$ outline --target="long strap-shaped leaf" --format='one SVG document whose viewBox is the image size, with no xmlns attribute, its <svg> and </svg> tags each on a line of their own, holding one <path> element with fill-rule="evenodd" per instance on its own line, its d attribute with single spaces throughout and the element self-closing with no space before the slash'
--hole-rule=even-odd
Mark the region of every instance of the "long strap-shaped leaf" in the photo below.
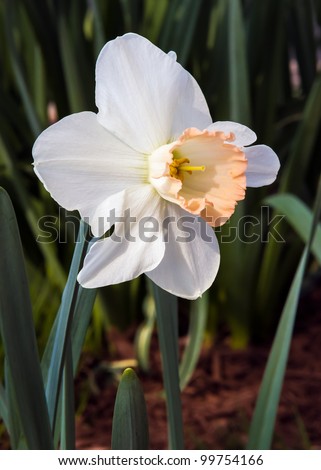
<svg viewBox="0 0 321 470">
<path fill-rule="evenodd" d="M 73 376 L 75 375 L 91 316 L 97 292 L 97 289 L 85 289 L 79 286 L 76 306 L 74 310 L 73 315 L 70 339 L 72 360 Z M 64 426 L 71 428 L 73 424 L 70 420 L 75 418 L 64 414 L 68 406 L 67 404 L 63 410 L 63 404 L 61 399 L 58 403 L 58 407 L 56 419 L 54 440 L 56 448 L 59 442 L 62 449 L 65 444 L 68 448 L 72 447 L 72 439 L 65 441 L 61 434 Z M 51 330 L 42 359 L 41 364 L 45 384 L 47 384 L 48 371 L 51 360 L 54 342 L 56 337 L 59 319 L 57 316 Z M 71 395 L 73 392 L 73 385 L 69 369 L 69 375 L 64 377 L 68 379 L 69 389 L 66 380 L 63 386 L 63 394 L 71 399 Z M 71 437 L 66 435 L 66 430 L 64 430 L 65 437 Z M 68 372 L 65 369 L 65 374 Z"/>
<path fill-rule="evenodd" d="M 147 450 L 149 446 L 148 420 L 145 401 L 142 389 L 139 381 L 135 373 L 132 369 L 128 368 L 123 373 L 118 389 L 115 402 L 112 429 L 112 444 L 111 446 L 113 450 Z"/>
<path fill-rule="evenodd" d="M 313 219 L 313 213 L 311 209 L 295 195 L 291 194 L 285 194 L 281 193 L 265 198 L 264 201 L 278 211 L 279 214 L 284 214 L 287 222 L 288 222 L 302 239 L 304 243 L 308 243 L 309 238 Z M 311 251 L 321 265 L 321 227 L 319 223 L 316 230 L 313 242 L 311 246 Z"/>
<path fill-rule="evenodd" d="M 311 247 L 321 211 L 321 177 L 320 179 L 313 221 L 311 226 L 310 237 L 303 253 L 293 281 L 283 310 L 264 374 L 251 425 L 249 436 L 248 449 L 269 449 L 271 445 L 277 410 L 281 392 L 292 335 L 299 297 L 309 252 Z"/>
<path fill-rule="evenodd" d="M 71 342 L 72 347 L 73 369 L 74 375 L 76 370 L 81 353 L 87 330 L 90 320 L 97 292 L 97 289 L 85 289 L 81 286 L 79 286 L 77 300 L 72 323 Z M 57 333 L 58 322 L 59 318 L 56 317 L 49 336 L 41 362 L 45 385 L 47 382 L 47 372 L 49 368 L 55 337 Z"/>
<path fill-rule="evenodd" d="M 61 410 L 62 408 L 61 417 L 61 433 L 60 448 L 64 450 L 75 450 L 75 406 L 74 399 L 73 366 L 71 342 L 69 337 L 67 341 L 65 364 L 63 373 Z"/>
<path fill-rule="evenodd" d="M 167 4 L 169 5 L 166 11 L 166 20 L 163 24 L 159 39 L 159 46 L 164 50 L 173 49 L 177 54 L 179 62 L 183 66 L 186 64 L 195 33 L 198 16 L 201 8 L 202 0 L 186 0 L 183 2 L 179 0 L 173 0 Z M 180 21 L 176 21 L 178 17 L 180 17 Z"/>
<path fill-rule="evenodd" d="M 19 58 L 14 38 L 14 33 L 13 25 L 15 25 L 15 17 L 14 2 L 7 0 L 5 4 L 6 17 L 5 20 L 5 30 L 10 53 L 9 53 L 15 78 L 17 85 L 30 127 L 35 137 L 41 133 L 41 126 L 34 107 L 32 103 L 29 91 L 27 87 L 23 71 L 22 65 Z"/>
<path fill-rule="evenodd" d="M 199 358 L 204 337 L 208 314 L 209 298 L 208 292 L 205 292 L 202 297 L 192 302 L 190 314 L 190 320 L 188 336 L 188 342 L 183 354 L 179 368 L 180 382 L 180 387 L 182 391 L 188 383 L 195 369 Z"/>
<path fill-rule="evenodd" d="M 62 301 L 59 311 L 59 316 L 48 373 L 46 387 L 46 394 L 50 419 L 52 427 L 54 430 L 61 381 L 68 338 L 70 334 L 74 309 L 76 305 L 79 286 L 77 282 L 77 275 L 82 264 L 85 253 L 86 253 L 87 243 L 86 239 L 88 227 L 82 220 L 80 223 L 78 237 L 68 278 L 66 286 L 63 294 Z"/>
<path fill-rule="evenodd" d="M 135 345 L 136 355 L 141 369 L 145 372 L 149 370 L 149 364 L 150 348 L 152 336 L 155 325 L 156 318 L 155 303 L 153 295 L 150 293 L 148 293 L 144 301 L 143 306 L 143 311 L 145 319 L 142 324 L 137 331 L 135 341 Z"/>
<path fill-rule="evenodd" d="M 8 410 L 6 397 L 5 390 L 2 384 L 0 382 L 0 416 L 8 430 L 9 429 L 8 422 L 9 424 L 8 414 Z"/>
<path fill-rule="evenodd" d="M 228 53 L 229 63 L 229 100 L 230 106 L 229 113 L 231 120 L 248 124 L 251 122 L 250 112 L 249 82 L 247 66 L 245 58 L 245 38 L 242 11 L 242 6 L 240 0 L 227 0 L 226 2 L 228 25 L 228 45 L 229 49 Z"/>
<path fill-rule="evenodd" d="M 35 334 L 27 279 L 25 271 L 23 253 L 17 224 L 13 207 L 9 197 L 4 190 L 0 188 L 0 244 L 1 248 L 0 267 L 1 278 L 0 287 L 0 328 L 6 356 L 15 393 L 18 411 L 29 449 L 52 449 L 53 445 L 50 425 L 46 403 Z"/>
<path fill-rule="evenodd" d="M 183 433 L 182 412 L 180 394 L 179 376 L 178 367 L 178 330 L 177 325 L 178 321 L 177 316 L 177 298 L 154 284 L 153 289 L 156 306 L 157 323 L 159 342 L 162 360 L 164 385 L 166 397 L 169 431 L 169 445 L 170 449 L 181 450 L 184 446 Z"/>
<path fill-rule="evenodd" d="M 17 405 L 17 401 L 15 391 L 15 385 L 11 375 L 10 370 L 8 363 L 7 358 L 5 358 L 4 365 L 4 375 L 5 389 L 7 408 L 7 422 L 5 422 L 5 425 L 10 437 L 10 443 L 11 449 L 16 450 L 27 449 L 28 447 L 21 420 L 19 414 L 19 410 Z"/>
</svg>

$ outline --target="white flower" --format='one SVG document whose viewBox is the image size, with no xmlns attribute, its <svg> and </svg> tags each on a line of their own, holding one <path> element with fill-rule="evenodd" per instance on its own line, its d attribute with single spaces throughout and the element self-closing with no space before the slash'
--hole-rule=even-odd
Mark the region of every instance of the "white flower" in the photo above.
<svg viewBox="0 0 321 470">
<path fill-rule="evenodd" d="M 261 145 L 245 148 L 256 140 L 255 133 L 243 125 L 231 122 L 217 122 L 213 124 L 205 99 L 198 85 L 191 75 L 178 64 L 174 53 L 166 54 L 142 37 L 135 34 L 127 34 L 107 43 L 98 57 L 96 68 L 96 102 L 99 113 L 83 112 L 66 117 L 43 132 L 36 141 L 33 150 L 35 172 L 56 201 L 68 210 L 78 210 L 82 218 L 89 222 L 94 235 L 99 238 L 114 225 L 114 235 L 95 242 L 87 255 L 78 279 L 81 285 L 90 288 L 119 283 L 145 273 L 157 284 L 169 292 L 188 299 L 198 298 L 213 283 L 219 266 L 219 248 L 212 226 L 221 225 L 231 216 L 238 201 L 244 198 L 246 186 L 260 186 L 272 183 L 275 179 L 279 168 L 279 161 L 275 153 L 268 147 Z"/>
</svg>

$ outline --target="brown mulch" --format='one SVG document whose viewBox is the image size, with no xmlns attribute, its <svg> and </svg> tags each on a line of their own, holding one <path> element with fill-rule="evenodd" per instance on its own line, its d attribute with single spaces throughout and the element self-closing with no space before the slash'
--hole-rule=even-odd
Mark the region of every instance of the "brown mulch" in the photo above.
<svg viewBox="0 0 321 470">
<path fill-rule="evenodd" d="M 229 347 L 228 337 L 216 341 L 214 345 L 203 350 L 196 370 L 189 384 L 182 394 L 182 400 L 185 442 L 187 449 L 243 449 L 246 444 L 249 426 L 262 376 L 271 344 L 250 346 L 243 350 L 234 350 Z M 319 362 L 319 354 L 321 343 L 321 292 L 315 292 L 310 300 L 301 302 L 278 413 L 273 445 L 274 449 L 321 449 L 321 368 Z M 109 374 L 102 364 L 97 365 L 94 358 L 86 356 L 83 360 L 77 382 L 77 391 L 87 394 L 88 401 L 77 418 L 77 449 L 110 449 L 112 417 L 117 385 L 113 375 Z M 165 402 L 161 396 L 162 386 L 160 358 L 156 335 L 152 342 L 151 361 L 151 371 L 147 374 L 138 369 L 136 371 L 142 383 L 147 405 L 150 433 L 150 449 L 167 449 L 167 427 Z M 134 331 L 122 333 L 113 330 L 110 334 L 110 339 L 115 349 L 111 358 L 106 358 L 106 362 L 112 360 L 123 360 L 125 366 L 129 359 L 134 359 L 133 341 Z M 181 338 L 181 345 L 183 348 L 185 338 Z"/>
</svg>

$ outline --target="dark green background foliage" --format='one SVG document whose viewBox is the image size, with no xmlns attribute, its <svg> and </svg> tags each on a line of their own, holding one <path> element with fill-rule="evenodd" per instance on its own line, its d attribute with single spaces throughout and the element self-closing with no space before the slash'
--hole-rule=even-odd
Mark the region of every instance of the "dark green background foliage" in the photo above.
<svg viewBox="0 0 321 470">
<path fill-rule="evenodd" d="M 94 99 L 94 75 L 96 58 L 104 43 L 130 30 L 144 35 L 165 51 L 175 50 L 180 63 L 190 71 L 198 81 L 206 97 L 214 120 L 234 120 L 250 126 L 258 134 L 258 142 L 269 145 L 278 153 L 282 165 L 278 180 L 271 187 L 248 190 L 246 200 L 241 202 L 230 222 L 220 231 L 222 259 L 219 275 L 210 291 L 208 332 L 213 335 L 222 321 L 228 328 L 234 345 L 244 345 L 250 339 L 258 339 L 272 332 L 278 318 L 304 244 L 293 228 L 301 219 L 289 223 L 286 219 L 277 226 L 286 243 L 278 243 L 268 235 L 269 223 L 278 210 L 261 213 L 261 206 L 268 204 L 263 200 L 271 194 L 289 192 L 297 196 L 311 209 L 314 200 L 321 164 L 320 153 L 321 79 L 317 72 L 321 16 L 321 1 L 315 0 L 90 0 L 0 0 L 0 183 L 8 192 L 13 202 L 19 223 L 26 261 L 34 315 L 40 347 L 43 348 L 59 305 L 74 246 L 75 215 L 59 211 L 59 221 L 50 230 L 60 229 L 60 238 L 69 243 L 36 243 L 43 222 L 52 222 L 52 216 L 58 216 L 58 207 L 36 178 L 32 169 L 31 149 L 36 136 L 51 123 L 49 109 L 53 108 L 59 118 L 83 110 L 96 110 Z M 129 283 L 104 289 L 98 295 L 88 336 L 88 344 L 99 345 L 104 326 L 114 322 L 123 329 L 134 321 L 142 321 L 142 301 L 146 292 L 144 277 Z M 261 222 L 250 233 L 245 222 L 255 215 Z M 233 227 L 246 234 L 232 242 Z M 181 302 L 183 312 L 187 303 Z"/>
</svg>

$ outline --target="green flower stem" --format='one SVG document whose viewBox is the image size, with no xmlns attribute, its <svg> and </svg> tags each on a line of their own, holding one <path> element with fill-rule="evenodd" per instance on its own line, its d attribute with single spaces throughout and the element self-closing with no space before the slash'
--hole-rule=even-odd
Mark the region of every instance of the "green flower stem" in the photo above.
<svg viewBox="0 0 321 470">
<path fill-rule="evenodd" d="M 152 285 L 156 306 L 156 310 L 158 333 L 161 354 L 163 366 L 163 375 L 166 398 L 168 419 L 169 431 L 169 448 L 173 450 L 182 450 L 184 446 L 183 429 L 182 412 L 180 392 L 178 361 L 178 339 L 177 298 L 154 284 Z"/>
</svg>

